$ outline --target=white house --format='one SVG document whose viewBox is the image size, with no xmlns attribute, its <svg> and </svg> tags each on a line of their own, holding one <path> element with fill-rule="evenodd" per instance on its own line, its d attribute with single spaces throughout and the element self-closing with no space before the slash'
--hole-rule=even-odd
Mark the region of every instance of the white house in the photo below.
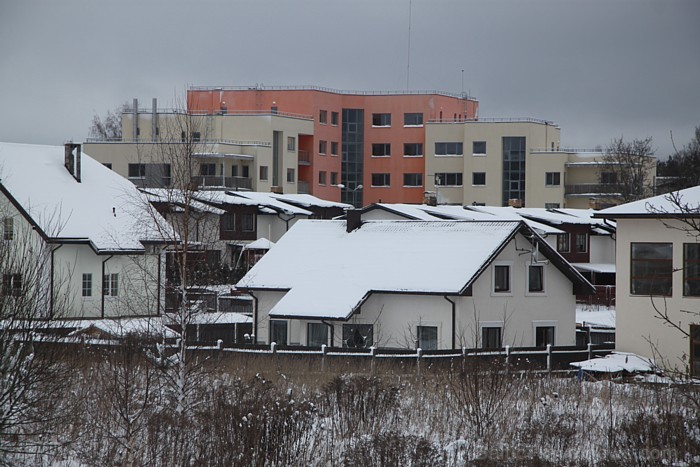
<svg viewBox="0 0 700 467">
<path fill-rule="evenodd" d="M 359 211 L 348 211 L 348 221 L 300 220 L 248 273 L 237 285 L 255 296 L 253 327 L 257 342 L 294 345 L 369 346 L 433 349 L 468 347 L 500 347 L 507 344 L 520 346 L 573 345 L 575 341 L 575 293 L 593 293 L 592 286 L 534 231 L 524 221 L 360 221 Z"/>
<path fill-rule="evenodd" d="M 700 376 L 700 241 L 700 186 L 679 191 L 613 207 L 598 212 L 596 216 L 617 221 L 617 251 L 616 255 L 617 279 L 617 316 L 616 343 L 619 350 L 656 358 L 658 364 L 689 371 Z"/>
<path fill-rule="evenodd" d="M 0 143 L 0 209 L 2 217 L 4 255 L 2 259 L 3 294 L 16 296 L 29 295 L 39 297 L 36 304 L 40 315 L 47 318 L 98 318 L 159 315 L 163 302 L 162 288 L 164 273 L 161 236 L 157 231 L 170 228 L 161 216 L 147 214 L 147 202 L 133 184 L 81 152 L 79 144 L 68 144 L 64 147 Z"/>
</svg>

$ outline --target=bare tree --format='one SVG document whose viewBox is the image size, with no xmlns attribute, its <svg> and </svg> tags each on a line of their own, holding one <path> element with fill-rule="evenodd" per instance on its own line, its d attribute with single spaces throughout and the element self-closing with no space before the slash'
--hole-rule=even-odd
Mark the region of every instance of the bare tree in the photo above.
<svg viewBox="0 0 700 467">
<path fill-rule="evenodd" d="M 653 191 L 653 181 L 656 163 L 652 146 L 652 138 L 636 139 L 625 141 L 622 136 L 612 140 L 605 150 L 602 160 L 604 166 L 599 173 L 599 180 L 601 184 L 615 185 L 621 199 L 624 203 L 642 199 L 651 195 Z"/>
<path fill-rule="evenodd" d="M 688 144 L 677 150 L 674 143 L 674 147 L 675 153 L 670 156 L 667 160 L 659 162 L 657 168 L 657 175 L 667 178 L 667 182 L 661 188 L 669 191 L 674 190 L 678 190 L 694 186 L 700 185 L 700 126 L 695 128 L 694 136 Z M 671 139 L 673 143 L 673 136 L 671 133 Z"/>
<path fill-rule="evenodd" d="M 92 123 L 89 131 L 90 137 L 97 138 L 104 140 L 112 140 L 116 141 L 121 140 L 122 136 L 121 114 L 128 108 L 128 104 L 124 103 L 113 110 L 107 111 L 106 115 L 101 117 L 97 114 L 93 116 Z"/>
</svg>

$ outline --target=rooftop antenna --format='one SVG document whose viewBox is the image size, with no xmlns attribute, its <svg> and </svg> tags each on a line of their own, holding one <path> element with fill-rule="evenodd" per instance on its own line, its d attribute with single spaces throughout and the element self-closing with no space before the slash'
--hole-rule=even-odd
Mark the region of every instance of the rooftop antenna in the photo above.
<svg viewBox="0 0 700 467">
<path fill-rule="evenodd" d="M 407 65 L 407 87 L 406 85 L 407 92 L 410 88 L 409 84 L 410 82 L 410 58 L 411 36 L 411 22 L 412 4 L 412 0 L 409 0 L 409 10 L 408 33 L 408 42 Z"/>
</svg>

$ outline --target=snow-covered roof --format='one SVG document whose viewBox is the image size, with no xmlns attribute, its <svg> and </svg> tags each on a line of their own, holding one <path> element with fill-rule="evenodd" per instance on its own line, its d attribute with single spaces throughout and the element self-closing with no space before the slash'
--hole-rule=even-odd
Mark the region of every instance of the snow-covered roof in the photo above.
<svg viewBox="0 0 700 467">
<path fill-rule="evenodd" d="M 612 373 L 626 372 L 631 373 L 644 373 L 655 372 L 657 369 L 656 365 L 649 359 L 632 353 L 620 352 L 614 352 L 601 358 L 596 358 L 579 362 L 570 363 L 572 366 L 580 368 L 585 371 Z"/>
<path fill-rule="evenodd" d="M 560 234 L 564 233 L 562 230 L 526 217 L 519 214 L 519 209 L 511 207 L 487 206 L 466 206 L 465 209 L 466 209 L 478 212 L 491 214 L 501 219 L 523 220 L 532 228 L 541 234 Z"/>
<path fill-rule="evenodd" d="M 282 213 L 289 215 L 296 215 L 311 216 L 313 213 L 307 210 L 291 204 L 286 203 L 279 199 L 275 198 L 273 193 L 241 191 L 228 191 L 206 190 L 200 190 L 195 193 L 195 197 L 200 201 L 222 205 L 233 205 L 256 206 L 263 213 L 269 214 Z"/>
<path fill-rule="evenodd" d="M 243 247 L 244 250 L 269 250 L 276 244 L 266 238 L 262 237 L 248 244 Z"/>
<path fill-rule="evenodd" d="M 281 201 L 294 204 L 298 206 L 309 208 L 311 207 L 330 208 L 334 207 L 344 209 L 348 209 L 352 208 L 352 205 L 344 203 L 325 200 L 309 194 L 282 194 L 270 193 L 270 196 Z"/>
<path fill-rule="evenodd" d="M 64 166 L 64 147 L 8 143 L 0 143 L 0 179 L 2 188 L 9 194 L 47 238 L 60 241 L 87 241 L 97 251 L 144 251 L 143 241 L 162 241 L 163 236 L 158 233 L 158 229 L 171 229 L 166 221 L 154 211 L 146 209 L 148 202 L 146 198 L 132 183 L 85 154 L 81 154 L 81 183 Z"/>
<path fill-rule="evenodd" d="M 476 222 L 368 221 L 348 234 L 345 221 L 302 220 L 296 223 L 268 254 L 258 262 L 238 284 L 238 288 L 286 290 L 287 294 L 271 309 L 270 316 L 347 319 L 371 292 L 389 292 L 459 294 L 478 275 L 492 257 L 516 232 L 522 222 Z M 430 269 L 429 273 L 419 272 L 415 265 L 421 265 Z M 450 254 L 438 254 L 447 250 Z"/>
<path fill-rule="evenodd" d="M 580 271 L 588 271 L 598 273 L 616 273 L 616 267 L 615 263 L 572 263 L 572 267 L 573 266 Z"/>
<path fill-rule="evenodd" d="M 130 334 L 136 334 L 142 336 L 156 336 L 166 338 L 176 338 L 180 335 L 166 326 L 165 326 L 161 317 L 155 317 L 151 318 L 133 318 L 111 319 L 80 320 L 72 321 L 61 321 L 62 325 L 68 327 L 74 327 L 77 329 L 69 334 L 69 336 L 75 336 L 83 334 L 91 330 L 97 330 L 103 333 L 116 338 L 123 338 Z"/>
<path fill-rule="evenodd" d="M 700 216 L 700 186 L 693 187 L 677 191 L 611 207 L 597 212 L 595 217 L 608 217 L 612 218 L 621 217 L 653 217 L 676 216 L 680 215 L 689 216 Z"/>
<path fill-rule="evenodd" d="M 146 188 L 140 190 L 146 194 L 150 202 L 173 203 L 182 206 L 188 203 L 184 195 L 180 190 L 164 188 Z M 189 206 L 194 210 L 198 212 L 204 212 L 216 215 L 221 215 L 226 213 L 226 211 L 202 202 L 196 199 L 193 195 L 189 200 Z M 182 210 L 183 208 L 178 209 L 174 207 L 174 211 Z"/>
</svg>

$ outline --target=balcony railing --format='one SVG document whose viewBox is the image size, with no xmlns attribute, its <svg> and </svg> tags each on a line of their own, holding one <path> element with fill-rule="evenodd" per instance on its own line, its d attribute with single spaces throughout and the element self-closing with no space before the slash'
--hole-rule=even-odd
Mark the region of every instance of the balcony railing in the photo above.
<svg viewBox="0 0 700 467">
<path fill-rule="evenodd" d="M 534 123 L 552 126 L 558 128 L 559 126 L 555 122 L 551 121 L 528 117 L 515 117 L 493 118 L 468 118 L 432 118 L 427 121 L 430 123 L 466 123 L 464 122 L 474 123 Z"/>
<path fill-rule="evenodd" d="M 244 177 L 232 177 L 210 176 L 193 176 L 191 181 L 201 188 L 230 188 L 236 190 L 252 190 L 252 179 Z"/>
<path fill-rule="evenodd" d="M 309 183 L 305 181 L 299 180 L 297 183 L 297 190 L 299 194 L 309 194 Z"/>
<path fill-rule="evenodd" d="M 298 153 L 298 163 L 301 165 L 310 165 L 311 163 L 311 156 L 310 151 L 304 150 L 299 150 Z"/>
<path fill-rule="evenodd" d="M 574 184 L 565 186 L 565 195 L 570 196 L 595 194 L 618 195 L 621 191 L 621 186 L 617 184 L 583 183 L 585 184 Z"/>
</svg>

